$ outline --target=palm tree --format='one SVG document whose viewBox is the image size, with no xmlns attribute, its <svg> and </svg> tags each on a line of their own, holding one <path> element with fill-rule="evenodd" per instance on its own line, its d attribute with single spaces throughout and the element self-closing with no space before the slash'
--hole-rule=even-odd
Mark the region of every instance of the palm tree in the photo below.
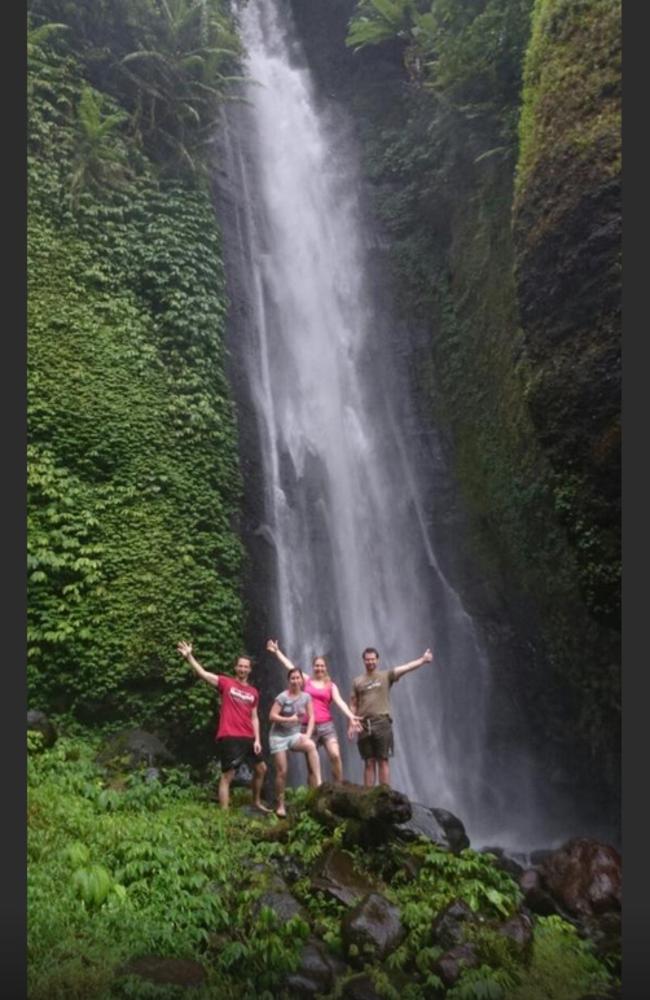
<svg viewBox="0 0 650 1000">
<path fill-rule="evenodd" d="M 116 139 L 116 130 L 129 116 L 123 111 L 117 111 L 107 114 L 102 113 L 106 98 L 88 86 L 83 86 L 77 111 L 76 140 L 70 185 L 71 204 L 74 210 L 77 206 L 80 194 L 85 189 L 96 189 L 106 186 L 118 186 L 133 173 L 127 162 L 125 149 Z"/>
<path fill-rule="evenodd" d="M 205 0 L 152 0 L 151 19 L 142 27 L 143 46 L 121 58 L 122 70 L 134 87 L 136 124 L 142 133 L 155 146 L 161 139 L 165 147 L 164 154 L 171 152 L 174 160 L 183 162 L 192 170 L 197 169 L 193 153 L 214 121 L 218 104 L 224 97 L 228 85 L 235 77 L 224 74 L 223 70 L 234 66 L 239 56 L 239 43 L 227 24 Z"/>
</svg>

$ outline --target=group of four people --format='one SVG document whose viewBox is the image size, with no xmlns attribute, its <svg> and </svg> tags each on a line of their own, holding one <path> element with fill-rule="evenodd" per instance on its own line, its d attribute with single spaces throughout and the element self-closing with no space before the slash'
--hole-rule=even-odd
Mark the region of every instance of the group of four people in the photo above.
<svg viewBox="0 0 650 1000">
<path fill-rule="evenodd" d="M 379 653 L 370 646 L 361 653 L 366 673 L 354 678 L 349 707 L 344 701 L 335 682 L 330 678 L 325 657 L 317 656 L 313 659 L 311 676 L 305 674 L 281 651 L 277 640 L 268 639 L 266 647 L 288 671 L 288 687 L 276 696 L 270 710 L 269 748 L 275 764 L 276 815 L 285 816 L 285 790 L 289 751 L 305 753 L 310 783 L 314 788 L 321 783 L 319 747 L 325 748 L 330 764 L 333 782 L 343 781 L 340 749 L 331 709 L 334 703 L 348 719 L 348 738 L 358 737 L 358 748 L 364 763 L 364 784 L 371 787 L 377 781 L 390 785 L 389 759 L 393 753 L 393 737 L 389 698 L 390 688 L 400 677 L 434 659 L 429 648 L 415 660 L 386 671 L 378 670 Z M 191 643 L 180 641 L 176 648 L 199 677 L 220 690 L 221 706 L 216 738 L 222 772 L 219 782 L 218 797 L 222 808 L 228 808 L 230 785 L 239 766 L 245 763 L 251 768 L 253 805 L 262 812 L 270 812 L 260 798 L 267 767 L 262 754 L 258 708 L 260 692 L 247 682 L 253 665 L 247 654 L 237 657 L 234 676 L 210 673 L 194 657 Z"/>
</svg>

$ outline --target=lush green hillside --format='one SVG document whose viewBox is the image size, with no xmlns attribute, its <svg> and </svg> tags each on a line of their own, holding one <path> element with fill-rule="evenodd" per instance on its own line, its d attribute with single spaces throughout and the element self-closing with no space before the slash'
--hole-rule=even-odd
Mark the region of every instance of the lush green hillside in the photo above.
<svg viewBox="0 0 650 1000">
<path fill-rule="evenodd" d="M 121 28 L 119 3 L 95 9 L 97 24 L 83 7 L 85 35 L 72 16 L 65 28 L 44 17 L 67 17 L 66 4 L 34 4 L 29 53 L 29 328 L 28 332 L 29 508 L 29 688 L 32 707 L 76 714 L 88 721 L 106 719 L 156 723 L 178 742 L 205 728 L 210 715 L 211 694 L 197 687 L 180 665 L 174 647 L 178 637 L 193 637 L 200 655 L 224 665 L 240 651 L 242 550 L 236 530 L 241 490 L 233 407 L 224 373 L 223 321 L 226 305 L 219 233 L 196 151 L 192 170 L 175 145 L 162 148 L 132 109 L 131 77 L 121 89 L 107 70 L 121 53 L 93 47 L 101 40 L 90 32 Z M 112 96 L 90 84 L 89 76 L 108 78 Z"/>
<path fill-rule="evenodd" d="M 329 966 L 331 983 L 317 995 L 331 999 L 372 995 L 391 1000 L 573 1000 L 605 990 L 616 979 L 572 925 L 557 916 L 536 918 L 533 938 L 524 949 L 498 933 L 498 926 L 516 912 L 522 898 L 516 882 L 496 865 L 494 856 L 467 848 L 457 855 L 424 839 L 408 844 L 390 842 L 373 848 L 341 847 L 345 823 L 327 831 L 309 812 L 310 793 L 304 788 L 289 792 L 289 820 L 281 822 L 274 816 L 256 820 L 237 807 L 224 814 L 209 800 L 214 789 L 192 783 L 187 769 L 170 769 L 153 781 L 145 773 L 100 769 L 93 760 L 101 742 L 96 734 L 60 738 L 53 748 L 40 752 L 35 743 L 29 759 L 29 995 L 32 1000 L 175 1000 L 190 993 L 199 1000 L 287 1000 L 315 994 L 287 984 L 287 977 L 301 966 L 304 946 L 311 948 L 310 968 L 321 977 Z M 370 884 L 398 910 L 406 935 L 382 963 L 346 943 L 341 924 L 351 907 L 317 886 L 314 869 L 332 849 L 354 870 L 357 885 Z M 454 900 L 474 914 L 469 937 L 481 963 L 465 970 L 454 986 L 445 990 L 435 965 L 445 949 L 434 939 L 433 920 Z M 365 993 L 354 992 L 353 983 L 365 973 L 371 981 Z M 249 793 L 235 792 L 236 805 Z"/>
</svg>

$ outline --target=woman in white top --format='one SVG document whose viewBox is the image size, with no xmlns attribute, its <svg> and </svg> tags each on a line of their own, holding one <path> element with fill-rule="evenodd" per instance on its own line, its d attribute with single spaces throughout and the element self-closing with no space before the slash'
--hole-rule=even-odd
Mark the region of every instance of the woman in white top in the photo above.
<svg viewBox="0 0 650 1000">
<path fill-rule="evenodd" d="M 313 788 L 321 784 L 320 763 L 317 749 L 311 737 L 314 726 L 314 711 L 311 697 L 302 690 L 303 679 L 302 672 L 295 667 L 288 675 L 289 686 L 276 697 L 270 710 L 269 717 L 272 724 L 269 733 L 270 752 L 274 757 L 275 771 L 276 813 L 281 818 L 286 817 L 285 792 L 287 768 L 287 751 L 301 752 L 306 754 L 309 772 L 309 783 Z M 302 733 L 301 724 L 305 717 L 307 722 L 306 732 Z"/>
</svg>

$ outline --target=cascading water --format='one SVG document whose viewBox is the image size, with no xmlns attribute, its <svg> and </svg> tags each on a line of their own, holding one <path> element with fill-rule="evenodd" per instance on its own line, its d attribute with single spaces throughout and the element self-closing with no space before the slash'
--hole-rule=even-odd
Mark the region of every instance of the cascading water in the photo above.
<svg viewBox="0 0 650 1000">
<path fill-rule="evenodd" d="M 471 837 L 511 839 L 511 815 L 534 822 L 528 767 L 523 757 L 506 770 L 489 752 L 486 731 L 490 702 L 490 670 L 472 621 L 440 569 L 424 512 L 411 442 L 399 417 L 404 390 L 396 358 L 389 355 L 381 333 L 384 317 L 370 291 L 367 231 L 362 218 L 358 169 L 339 114 L 318 109 L 310 77 L 283 10 L 272 0 L 248 0 L 237 12 L 246 51 L 246 101 L 228 111 L 225 167 L 238 196 L 232 225 L 248 306 L 236 334 L 256 412 L 263 469 L 265 524 L 259 527 L 275 550 L 276 634 L 289 657 L 307 669 L 314 654 L 328 654 L 331 672 L 347 700 L 353 676 L 363 673 L 362 648 L 376 645 L 384 668 L 414 659 L 431 645 L 435 660 L 401 679 L 391 692 L 396 751 L 391 766 L 392 784 L 416 801 L 449 809 L 463 819 Z M 346 777 L 360 781 L 362 770 L 357 748 L 345 739 L 345 719 L 337 715 Z M 527 839 L 521 826 L 517 840 Z"/>
</svg>

